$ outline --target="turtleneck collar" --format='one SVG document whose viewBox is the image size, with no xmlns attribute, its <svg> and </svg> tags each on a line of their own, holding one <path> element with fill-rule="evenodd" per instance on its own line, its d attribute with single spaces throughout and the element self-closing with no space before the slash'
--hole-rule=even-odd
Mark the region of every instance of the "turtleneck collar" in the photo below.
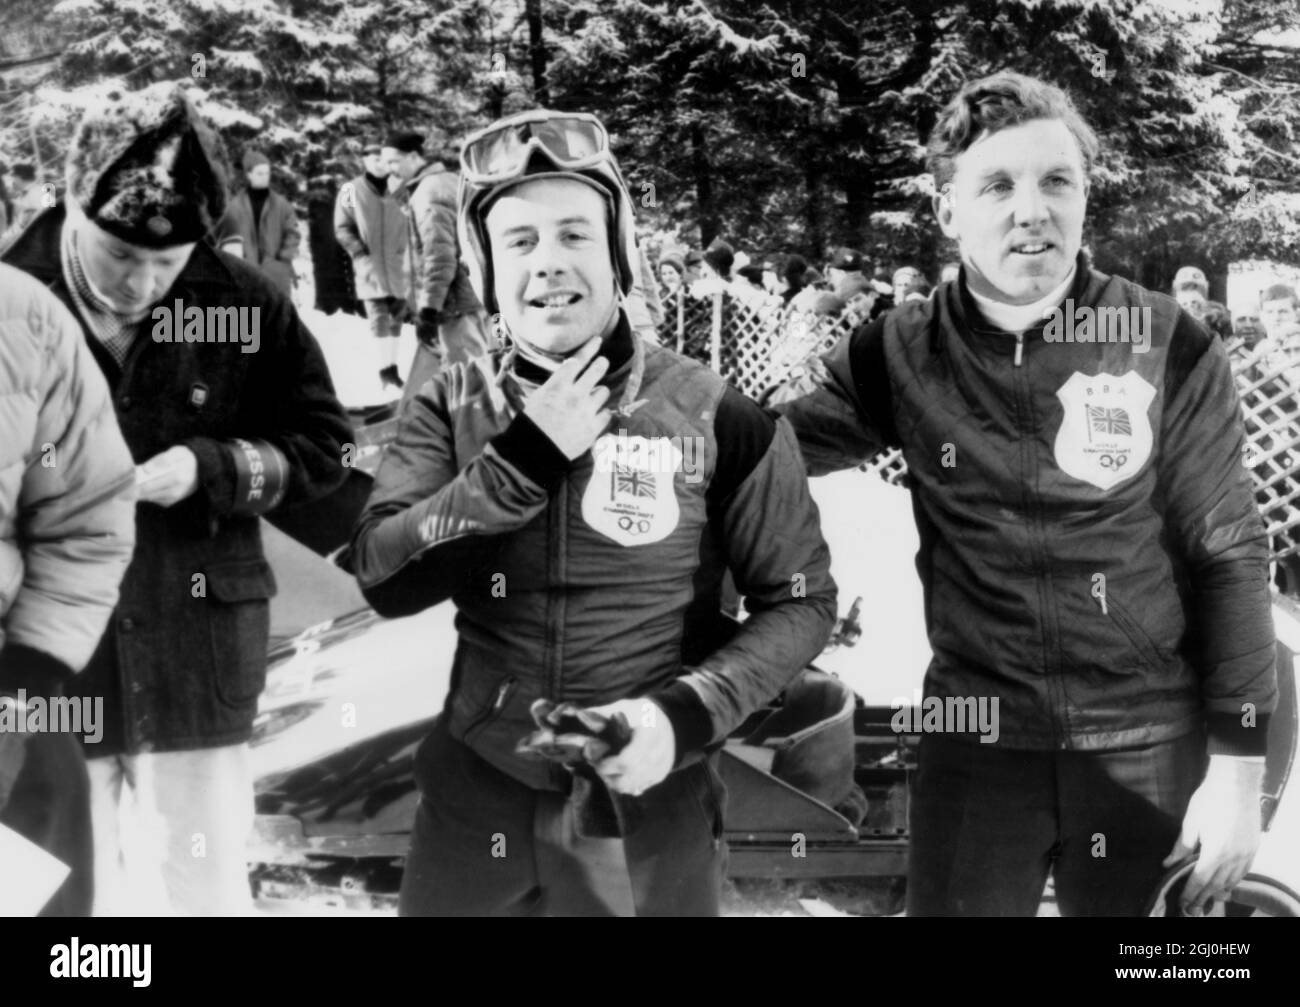
<svg viewBox="0 0 1300 1007">
<path fill-rule="evenodd" d="M 979 312 L 987 322 L 996 328 L 1011 333 L 1016 333 L 1040 327 L 1046 314 L 1064 300 L 1076 277 L 1078 265 L 1077 259 L 1064 280 L 1044 297 L 1028 305 L 1013 305 L 998 301 L 977 292 L 968 286 L 968 290 Z"/>
<path fill-rule="evenodd" d="M 511 336 L 517 351 L 511 365 L 517 377 L 527 385 L 539 386 L 548 379 L 563 359 Z M 609 360 L 609 367 L 601 383 L 611 387 L 621 376 L 621 372 L 630 362 L 634 354 L 633 334 L 625 313 L 620 308 L 618 321 L 615 327 L 603 342 L 600 353 Z"/>
</svg>

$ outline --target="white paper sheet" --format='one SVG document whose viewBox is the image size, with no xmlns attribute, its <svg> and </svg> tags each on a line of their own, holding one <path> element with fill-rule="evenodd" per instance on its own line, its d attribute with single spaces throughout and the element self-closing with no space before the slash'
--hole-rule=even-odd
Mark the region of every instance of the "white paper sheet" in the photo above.
<svg viewBox="0 0 1300 1007">
<path fill-rule="evenodd" d="M 0 824 L 0 916 L 34 917 L 45 905 L 70 873 L 70 868 L 59 860 L 5 825 Z"/>
</svg>

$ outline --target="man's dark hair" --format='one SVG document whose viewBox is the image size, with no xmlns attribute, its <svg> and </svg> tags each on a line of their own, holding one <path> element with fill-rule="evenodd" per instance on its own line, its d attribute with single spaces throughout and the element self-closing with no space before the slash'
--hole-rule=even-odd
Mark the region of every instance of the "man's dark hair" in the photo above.
<svg viewBox="0 0 1300 1007">
<path fill-rule="evenodd" d="M 787 289 L 782 293 L 786 304 L 806 286 L 805 275 L 809 268 L 807 261 L 800 255 L 791 253 L 786 260 L 780 275 L 787 285 Z"/>
<path fill-rule="evenodd" d="M 718 275 L 725 279 L 730 278 L 734 260 L 734 250 L 729 243 L 721 239 L 715 239 L 704 253 L 703 260 L 710 265 Z"/>
<path fill-rule="evenodd" d="M 1265 289 L 1260 296 L 1260 305 L 1270 301 L 1286 299 L 1297 305 L 1298 299 L 1295 289 L 1291 286 L 1284 284 L 1274 284 Z"/>
<path fill-rule="evenodd" d="M 423 153 L 424 139 L 423 135 L 415 132 L 404 131 L 390 134 L 384 142 L 385 146 L 395 149 L 401 153 Z"/>
<path fill-rule="evenodd" d="M 1083 119 L 1066 93 L 1055 85 L 1014 72 L 1004 71 L 965 85 L 942 111 L 927 145 L 927 165 L 934 178 L 936 191 L 951 182 L 956 158 L 982 136 L 1034 120 L 1061 119 L 1077 141 L 1082 157 L 1086 176 L 1090 171 L 1100 149 L 1096 135 Z"/>
</svg>

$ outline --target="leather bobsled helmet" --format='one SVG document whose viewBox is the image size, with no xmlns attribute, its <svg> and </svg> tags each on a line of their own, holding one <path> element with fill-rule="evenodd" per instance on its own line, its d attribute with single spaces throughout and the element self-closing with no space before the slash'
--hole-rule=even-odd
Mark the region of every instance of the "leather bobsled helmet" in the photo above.
<svg viewBox="0 0 1300 1007">
<path fill-rule="evenodd" d="M 490 315 L 497 313 L 490 247 L 485 226 L 486 214 L 498 197 L 522 181 L 546 178 L 570 178 L 595 188 L 606 201 L 611 257 L 620 290 L 625 296 L 634 287 L 636 255 L 633 202 L 609 145 L 608 135 L 601 121 L 589 114 L 534 110 L 511 116 L 467 137 L 462 150 L 458 208 L 459 239 L 474 290 Z"/>
</svg>

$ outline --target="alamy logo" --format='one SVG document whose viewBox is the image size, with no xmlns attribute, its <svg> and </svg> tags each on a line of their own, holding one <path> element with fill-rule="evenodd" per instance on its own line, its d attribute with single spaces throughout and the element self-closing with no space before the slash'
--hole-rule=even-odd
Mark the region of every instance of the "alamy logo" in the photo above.
<svg viewBox="0 0 1300 1007">
<path fill-rule="evenodd" d="M 133 987 L 148 987 L 151 982 L 151 944 L 81 944 L 80 939 L 73 937 L 68 944 L 56 944 L 51 947 L 50 976 L 56 978 L 131 978 Z"/>
<path fill-rule="evenodd" d="M 1044 341 L 1051 343 L 1118 343 L 1131 344 L 1134 353 L 1146 353 L 1150 350 L 1152 327 L 1150 306 L 1115 306 L 1105 305 L 1094 308 L 1087 305 L 1076 307 L 1073 299 L 1067 299 L 1064 306 L 1053 308 L 1042 316 L 1049 321 L 1043 333 Z"/>
<path fill-rule="evenodd" d="M 942 697 L 935 695 L 922 698 L 921 690 L 915 689 L 911 701 L 900 696 L 892 701 L 891 729 L 896 733 L 978 734 L 980 744 L 995 744 L 1000 737 L 999 698 L 986 696 Z"/>
<path fill-rule="evenodd" d="M 84 735 L 85 742 L 91 744 L 101 742 L 103 735 L 103 697 L 75 696 L 60 696 L 48 698 L 40 696 L 28 697 L 25 689 L 18 689 L 13 697 L 7 696 L 0 697 L 0 733 L 34 734 L 39 733 L 67 733 Z"/>
<path fill-rule="evenodd" d="M 260 307 L 210 306 L 205 309 L 194 305 L 186 306 L 179 297 L 172 306 L 159 305 L 154 308 L 151 315 L 154 325 L 151 338 L 157 343 L 239 343 L 241 352 L 246 353 L 256 352 L 260 346 Z"/>
</svg>

